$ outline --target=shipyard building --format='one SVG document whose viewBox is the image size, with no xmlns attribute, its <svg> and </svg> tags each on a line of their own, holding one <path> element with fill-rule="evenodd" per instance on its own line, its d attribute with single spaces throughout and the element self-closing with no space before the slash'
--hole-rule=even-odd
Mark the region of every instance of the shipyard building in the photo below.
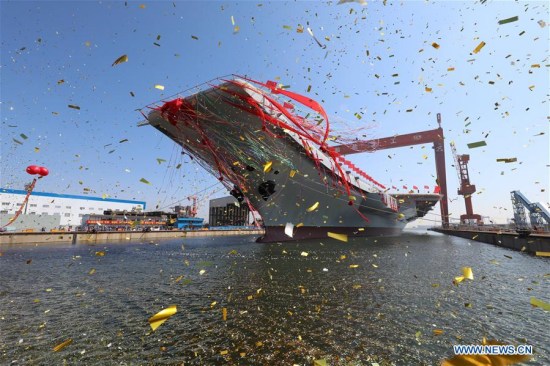
<svg viewBox="0 0 550 366">
<path fill-rule="evenodd" d="M 249 210 L 248 205 L 238 203 L 237 199 L 231 196 L 219 198 L 210 200 L 209 205 L 209 223 L 210 227 L 237 226 L 247 226 L 249 223 Z"/>
<path fill-rule="evenodd" d="M 32 192 L 26 205 L 23 209 L 22 214 L 16 221 L 10 224 L 10 228 L 17 231 L 27 229 L 41 230 L 43 227 L 47 230 L 58 228 L 74 229 L 81 226 L 85 215 L 100 215 L 107 211 L 118 211 L 139 212 L 145 210 L 147 202 L 141 201 L 127 200 L 98 197 L 40 192 Z M 0 193 L 0 226 L 4 225 L 13 217 L 24 201 L 27 191 L 1 188 Z"/>
</svg>

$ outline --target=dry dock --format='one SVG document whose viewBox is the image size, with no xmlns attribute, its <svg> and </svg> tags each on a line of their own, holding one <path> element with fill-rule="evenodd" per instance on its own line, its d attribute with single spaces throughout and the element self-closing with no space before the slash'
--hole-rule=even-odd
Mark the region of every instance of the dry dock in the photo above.
<svg viewBox="0 0 550 366">
<path fill-rule="evenodd" d="M 125 231 L 101 232 L 92 233 L 86 232 L 14 232 L 0 233 L 0 245 L 14 245 L 35 244 L 58 243 L 87 244 L 87 243 L 106 242 L 147 241 L 163 239 L 203 237 L 216 236 L 251 235 L 261 235 L 265 232 L 261 229 L 255 230 L 243 229 L 241 230 L 207 230 L 185 231 L 155 231 L 147 232 Z"/>
<path fill-rule="evenodd" d="M 521 235 L 514 231 L 508 231 L 480 228 L 446 228 L 436 227 L 429 230 L 448 235 L 456 236 L 475 241 L 482 242 L 510 249 L 527 252 L 533 254 L 544 255 L 541 253 L 550 253 L 550 233 L 532 233 L 527 236 Z"/>
</svg>

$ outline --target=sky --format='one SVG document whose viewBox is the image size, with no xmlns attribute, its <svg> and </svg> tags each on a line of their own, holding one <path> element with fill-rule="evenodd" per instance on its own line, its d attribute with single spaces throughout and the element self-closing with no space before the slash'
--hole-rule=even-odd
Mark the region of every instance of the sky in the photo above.
<svg viewBox="0 0 550 366">
<path fill-rule="evenodd" d="M 549 82 L 549 4 L 545 1 L 386 1 L 357 2 L 304 2 L 62 1 L 0 1 L 0 114 L 1 148 L 0 187 L 20 189 L 33 178 L 24 171 L 31 164 L 48 167 L 50 174 L 38 182 L 36 191 L 144 200 L 148 208 L 168 210 L 176 204 L 190 204 L 188 196 L 198 193 L 201 202 L 199 214 L 207 218 L 208 200 L 228 193 L 215 178 L 184 156 L 175 143 L 150 126 L 137 127 L 143 118 L 138 110 L 216 77 L 232 74 L 245 75 L 260 81 L 275 80 L 322 103 L 330 118 L 351 129 L 365 129 L 358 139 L 383 137 L 437 128 L 436 114 L 441 112 L 444 130 L 451 220 L 464 212 L 463 198 L 457 196 L 458 180 L 449 144 L 453 140 L 459 154 L 470 154 L 469 174 L 478 191 L 473 198 L 474 212 L 503 223 L 512 216 L 511 190 L 520 190 L 533 202 L 550 203 Z M 349 160 L 386 186 L 435 186 L 435 164 L 431 146 L 427 145 L 350 155 Z M 428 225 L 439 219 L 437 208 L 423 222 Z M 469 149 L 467 144 L 485 140 L 486 146 Z M 297 32 L 300 27 L 310 28 L 323 47 L 306 31 Z M 126 54 L 129 61 L 112 66 L 114 61 Z M 513 164 L 495 161 L 502 158 L 518 158 Z M 517 16 L 517 20 L 502 24 L 498 21 Z M 482 41 L 486 46 L 474 52 Z"/>
</svg>

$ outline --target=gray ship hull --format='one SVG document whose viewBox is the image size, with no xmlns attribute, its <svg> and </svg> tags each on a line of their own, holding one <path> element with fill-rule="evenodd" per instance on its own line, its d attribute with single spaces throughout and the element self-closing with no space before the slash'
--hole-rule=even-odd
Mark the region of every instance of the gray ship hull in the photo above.
<svg viewBox="0 0 550 366">
<path fill-rule="evenodd" d="M 265 126 L 265 118 L 251 112 L 243 101 L 243 95 L 253 102 L 266 106 L 261 112 L 284 121 L 285 116 L 275 112 L 260 90 L 243 81 L 235 81 L 211 88 L 183 99 L 184 105 L 170 111 L 157 109 L 149 113 L 148 120 L 150 124 L 179 144 L 207 170 L 218 177 L 226 187 L 261 216 L 266 232 L 260 240 L 266 242 L 322 238 L 332 233 L 354 236 L 375 236 L 398 235 L 408 222 L 425 215 L 440 199 L 439 194 L 388 194 L 386 189 L 360 171 L 347 167 L 347 161 L 342 157 L 336 159 L 298 134 L 276 125 Z"/>
</svg>

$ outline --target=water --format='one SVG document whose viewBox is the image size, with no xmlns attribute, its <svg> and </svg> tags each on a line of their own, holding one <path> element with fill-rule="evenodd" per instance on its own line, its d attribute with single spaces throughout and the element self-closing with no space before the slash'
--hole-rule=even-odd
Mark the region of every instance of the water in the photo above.
<svg viewBox="0 0 550 366">
<path fill-rule="evenodd" d="M 452 344 L 480 344 L 483 337 L 500 340 L 508 344 L 531 344 L 536 355 L 527 365 L 550 365 L 549 314 L 528 304 L 531 296 L 548 301 L 550 294 L 550 260 L 454 237 L 410 232 L 398 238 L 358 239 L 345 243 L 331 240 L 278 244 L 256 244 L 253 236 L 181 239 L 151 243 L 111 243 L 94 245 L 48 245 L 0 248 L 0 364 L 36 365 L 87 364 L 112 365 L 126 364 L 245 365 L 311 365 L 314 359 L 325 359 L 333 365 L 437 365 L 445 358 L 453 356 Z M 147 319 L 169 305 L 177 305 L 178 312 L 152 333 Z M 472 266 L 475 280 L 453 286 L 452 279 L 462 274 L 462 266 Z M 58 352 L 53 352 L 52 348 L 69 338 L 74 342 Z M 222 320 L 222 307 L 227 308 L 227 321 Z M 434 336 L 433 329 L 443 330 L 443 334 Z"/>
</svg>

